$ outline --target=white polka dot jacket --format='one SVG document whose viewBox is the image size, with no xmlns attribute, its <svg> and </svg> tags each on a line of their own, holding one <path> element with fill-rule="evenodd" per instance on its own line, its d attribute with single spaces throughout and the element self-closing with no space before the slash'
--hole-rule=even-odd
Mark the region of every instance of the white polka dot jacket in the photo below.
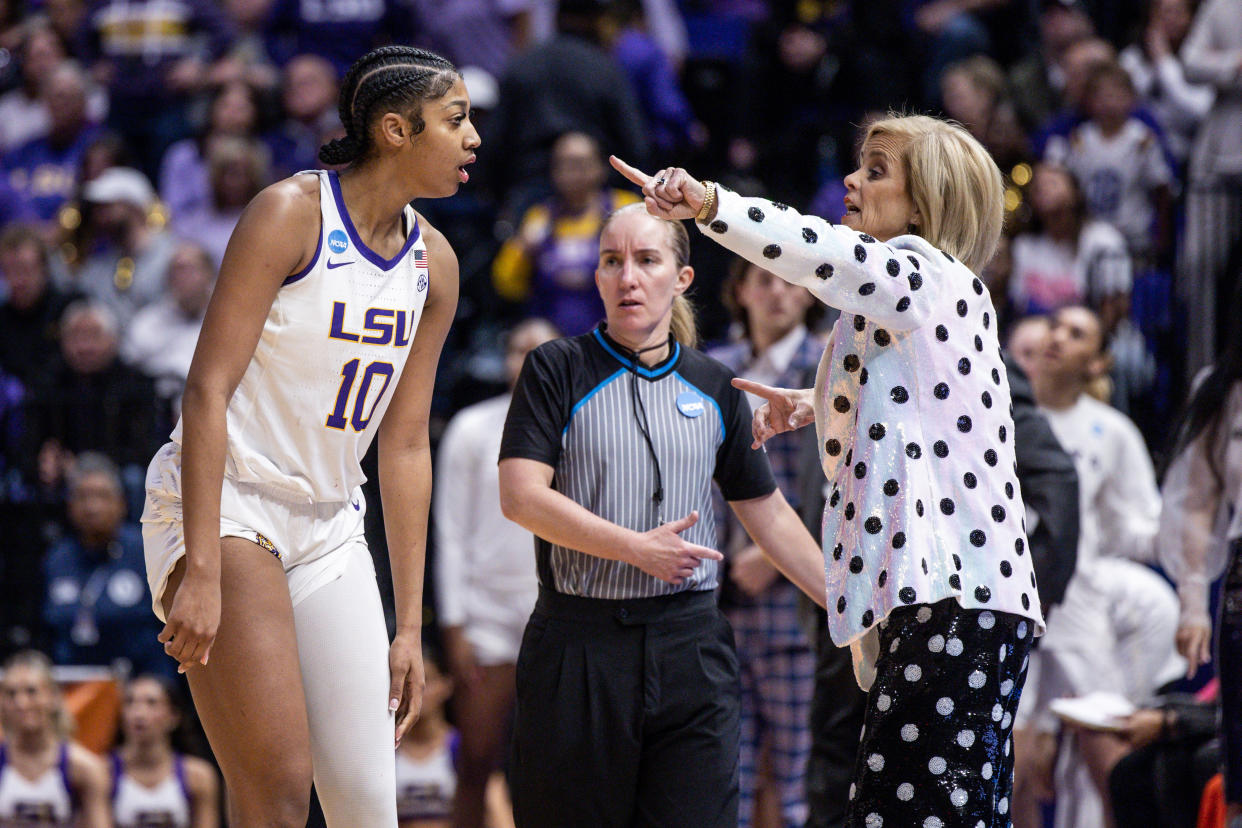
<svg viewBox="0 0 1242 828">
<path fill-rule="evenodd" d="M 842 311 L 817 370 L 815 412 L 822 467 L 830 485 L 823 523 L 830 635 L 839 646 L 858 643 L 895 608 L 955 598 L 964 608 L 1001 610 L 1034 620 L 1041 634 L 1043 625 L 1025 531 L 1025 511 L 1015 471 L 1010 391 L 998 343 L 993 305 L 984 284 L 964 265 L 916 235 L 899 236 L 887 243 L 764 199 L 745 198 L 720 187 L 717 216 L 700 230 L 733 252 L 812 292 L 818 299 Z"/>
</svg>

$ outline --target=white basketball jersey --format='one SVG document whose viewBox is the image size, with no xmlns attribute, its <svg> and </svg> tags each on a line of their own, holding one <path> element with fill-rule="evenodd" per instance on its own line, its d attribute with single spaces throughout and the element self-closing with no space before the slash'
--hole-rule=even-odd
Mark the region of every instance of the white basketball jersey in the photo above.
<svg viewBox="0 0 1242 828">
<path fill-rule="evenodd" d="M 68 747 L 62 743 L 57 764 L 35 780 L 29 780 L 16 771 L 8 761 L 6 745 L 0 745 L 0 826 L 38 826 L 42 828 L 67 828 L 73 824 L 73 808 L 68 779 Z"/>
<path fill-rule="evenodd" d="M 459 735 L 453 731 L 440 749 L 419 761 L 401 752 L 396 752 L 396 773 L 398 816 L 399 822 L 444 819 L 451 818 L 456 785 L 456 774 L 453 757 L 458 745 Z"/>
<path fill-rule="evenodd" d="M 115 828 L 191 828 L 191 816 L 189 794 L 184 775 L 184 758 L 178 755 L 174 757 L 174 772 L 153 788 L 146 787 L 126 774 L 119 755 L 113 754 L 113 781 L 112 809 Z"/>
<path fill-rule="evenodd" d="M 300 502 L 344 502 L 365 479 L 360 465 L 397 386 L 422 313 L 430 282 L 427 253 L 412 207 L 404 208 L 407 242 L 392 260 L 384 258 L 363 244 L 346 210 L 336 172 L 314 171 L 319 176 L 322 225 L 318 248 L 309 266 L 285 280 L 269 312 L 255 353 L 227 408 L 228 451 L 225 473 L 231 480 L 264 485 Z M 181 443 L 181 423 L 177 424 L 171 440 Z"/>
</svg>

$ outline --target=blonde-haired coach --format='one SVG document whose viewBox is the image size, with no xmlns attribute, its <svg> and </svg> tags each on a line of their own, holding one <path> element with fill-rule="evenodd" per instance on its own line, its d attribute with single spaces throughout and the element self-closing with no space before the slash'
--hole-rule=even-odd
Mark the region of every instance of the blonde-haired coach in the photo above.
<svg viewBox="0 0 1242 828">
<path fill-rule="evenodd" d="M 767 398 L 753 420 L 756 448 L 774 434 L 815 423 L 830 489 L 822 534 L 828 574 L 828 622 L 834 642 L 852 647 L 860 685 L 871 690 L 847 824 L 921 826 L 991 824 L 1008 813 L 1012 776 L 1011 730 L 1032 637 L 1043 628 L 1016 477 L 1009 389 L 996 334 L 995 309 L 977 273 L 991 257 L 1000 234 L 1003 212 L 1001 175 L 987 152 L 960 126 L 921 115 L 878 120 L 866 132 L 858 169 L 845 178 L 847 212 L 840 227 L 763 199 L 745 198 L 671 167 L 651 178 L 614 158 L 614 165 L 642 188 L 649 212 L 664 218 L 694 218 L 705 235 L 843 311 L 821 361 L 814 390 L 777 389 L 737 380 L 733 384 Z"/>
</svg>

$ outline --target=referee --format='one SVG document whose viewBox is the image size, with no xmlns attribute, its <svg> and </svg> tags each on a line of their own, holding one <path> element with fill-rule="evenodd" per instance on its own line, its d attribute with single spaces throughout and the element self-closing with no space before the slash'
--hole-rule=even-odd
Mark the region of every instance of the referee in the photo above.
<svg viewBox="0 0 1242 828">
<path fill-rule="evenodd" d="M 610 215 L 602 231 L 596 279 L 608 320 L 588 334 L 547 343 L 530 353 L 514 392 L 500 451 L 501 503 L 506 516 L 534 532 L 540 592 L 518 658 L 512 783 L 515 817 L 519 826 L 737 826 L 739 686 L 732 631 L 716 606 L 719 564 L 710 489 L 714 478 L 747 531 L 789 577 L 821 605 L 826 601 L 824 563 L 818 547 L 776 487 L 765 454 L 751 450 L 750 408 L 725 367 L 694 350 L 694 317 L 683 295 L 693 279 L 687 234 L 681 224 L 652 217 L 638 204 Z"/>
</svg>

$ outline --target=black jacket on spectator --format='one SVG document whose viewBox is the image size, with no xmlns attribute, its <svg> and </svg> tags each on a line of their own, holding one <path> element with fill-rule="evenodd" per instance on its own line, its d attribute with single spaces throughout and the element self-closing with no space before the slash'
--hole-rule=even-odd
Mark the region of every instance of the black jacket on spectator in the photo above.
<svg viewBox="0 0 1242 828">
<path fill-rule="evenodd" d="M 103 453 L 121 466 L 136 465 L 145 468 L 164 438 L 153 382 L 149 377 L 117 360 L 104 370 L 91 374 L 77 374 L 70 369 L 57 357 L 44 382 L 36 386 L 28 398 L 26 420 L 28 439 L 27 462 L 34 462 L 40 448 L 49 440 L 57 440 L 66 449 L 74 453 L 91 450 Z"/>
<path fill-rule="evenodd" d="M 47 289 L 36 305 L 27 311 L 18 310 L 10 303 L 0 304 L 0 370 L 18 379 L 29 390 L 47 375 L 48 364 L 59 349 L 58 323 L 66 307 L 79 296 L 75 294 L 64 293 L 49 285 Z"/>
<path fill-rule="evenodd" d="M 500 84 L 499 105 L 489 116 L 484 142 L 496 150 L 479 156 L 486 166 L 487 185 L 497 194 L 544 184 L 548 177 L 551 148 L 557 137 L 568 131 L 581 131 L 593 136 L 606 151 L 644 168 L 649 152 L 649 141 L 635 94 L 620 67 L 604 50 L 583 38 L 561 34 L 513 58 Z M 523 204 L 509 205 L 519 209 Z"/>
<path fill-rule="evenodd" d="M 1038 514 L 1038 520 L 1027 524 L 1028 538 L 1040 598 L 1045 613 L 1062 600 L 1076 565 L 1079 529 L 1079 498 L 1078 479 L 1073 460 L 1060 444 L 1048 423 L 1036 406 L 1029 380 L 1010 356 L 1006 355 L 1005 360 L 1012 397 L 1017 473 L 1023 499 L 1029 513 Z"/>
</svg>

